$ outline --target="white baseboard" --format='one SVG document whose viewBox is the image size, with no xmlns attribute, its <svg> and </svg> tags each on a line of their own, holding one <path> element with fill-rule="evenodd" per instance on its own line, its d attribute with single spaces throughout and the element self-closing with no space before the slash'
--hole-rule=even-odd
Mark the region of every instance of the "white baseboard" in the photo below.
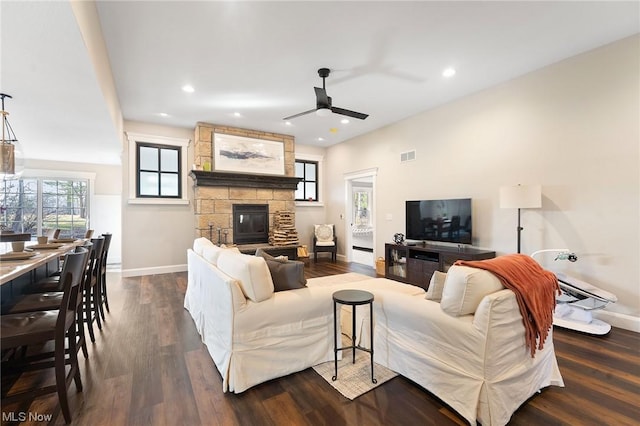
<svg viewBox="0 0 640 426">
<path fill-rule="evenodd" d="M 187 264 L 182 264 L 180 265 L 175 265 L 152 267 L 145 268 L 125 269 L 122 270 L 122 277 L 129 277 L 149 275 L 162 274 L 170 273 L 181 272 L 187 271 Z"/>
<path fill-rule="evenodd" d="M 593 316 L 612 325 L 612 326 L 640 333 L 640 317 L 610 311 L 606 310 L 600 310 L 593 312 Z"/>
</svg>

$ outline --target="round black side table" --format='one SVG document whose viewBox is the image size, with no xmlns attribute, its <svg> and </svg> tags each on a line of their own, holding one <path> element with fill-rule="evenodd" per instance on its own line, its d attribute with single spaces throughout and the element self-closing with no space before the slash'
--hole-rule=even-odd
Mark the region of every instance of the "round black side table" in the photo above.
<svg viewBox="0 0 640 426">
<path fill-rule="evenodd" d="M 355 363 L 355 353 L 357 349 L 370 353 L 371 359 L 371 373 L 372 383 L 378 383 L 374 376 L 373 345 L 373 305 L 374 295 L 367 291 L 347 289 L 338 291 L 333 293 L 334 309 L 334 352 L 335 374 L 332 378 L 333 381 L 337 380 L 338 364 L 338 351 L 348 350 L 352 349 L 352 362 Z M 338 347 L 338 341 L 337 322 L 339 318 L 337 314 L 337 303 L 344 305 L 348 305 L 352 306 L 352 346 Z M 356 306 L 369 304 L 370 336 L 370 342 L 371 348 L 369 349 L 356 345 Z"/>
</svg>

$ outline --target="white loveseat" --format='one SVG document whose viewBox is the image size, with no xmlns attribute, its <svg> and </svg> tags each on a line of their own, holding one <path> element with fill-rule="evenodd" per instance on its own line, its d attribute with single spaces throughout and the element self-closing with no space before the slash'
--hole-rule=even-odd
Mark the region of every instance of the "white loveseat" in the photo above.
<svg viewBox="0 0 640 426">
<path fill-rule="evenodd" d="M 563 385 L 556 361 L 550 332 L 544 347 L 533 359 L 525 343 L 522 321 L 514 293 L 493 282 L 483 285 L 489 272 L 455 266 L 446 277 L 450 282 L 463 280 L 456 285 L 447 285 L 442 302 L 425 299 L 425 292 L 421 288 L 381 278 L 371 278 L 356 273 L 309 279 L 305 288 L 276 292 L 264 258 L 240 254 L 237 250 L 221 249 L 202 238 L 195 241 L 193 250 L 188 250 L 188 284 L 184 305 L 193 318 L 197 329 L 223 379 L 223 390 L 238 393 L 265 381 L 296 372 L 333 359 L 333 292 L 345 288 L 365 289 L 374 293 L 374 361 L 407 377 L 443 400 L 472 424 L 505 425 L 515 410 L 538 390 L 550 385 Z M 356 332 L 361 345 L 369 346 L 368 311 L 358 306 Z M 351 315 L 344 315 L 341 327 L 350 334 Z"/>
<path fill-rule="evenodd" d="M 503 288 L 499 280 L 488 271 L 462 266 L 453 266 L 446 275 L 442 296 L 436 294 L 431 301 L 421 297 L 407 297 L 389 292 L 379 294 L 374 305 L 375 322 L 374 349 L 374 361 L 408 378 L 431 392 L 449 405 L 473 425 L 478 421 L 484 425 L 505 425 L 519 406 L 541 389 L 550 385 L 564 386 L 558 367 L 553 346 L 552 331 L 548 334 L 543 350 L 537 350 L 533 358 L 525 342 L 525 330 L 514 291 Z M 429 289 L 436 284 L 433 278 Z"/>
</svg>

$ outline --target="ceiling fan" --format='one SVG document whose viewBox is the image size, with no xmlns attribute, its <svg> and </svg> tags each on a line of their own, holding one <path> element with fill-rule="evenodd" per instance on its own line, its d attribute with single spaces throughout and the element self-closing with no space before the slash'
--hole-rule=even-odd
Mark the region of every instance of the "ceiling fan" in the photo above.
<svg viewBox="0 0 640 426">
<path fill-rule="evenodd" d="M 330 75 L 330 69 L 326 68 L 321 68 L 317 71 L 323 82 L 322 88 L 314 87 L 316 96 L 316 108 L 287 117 L 282 120 L 289 120 L 304 115 L 315 112 L 317 115 L 324 116 L 334 113 L 351 117 L 364 120 L 369 116 L 366 114 L 332 106 L 332 98 L 327 95 L 325 87 L 325 79 Z"/>
</svg>

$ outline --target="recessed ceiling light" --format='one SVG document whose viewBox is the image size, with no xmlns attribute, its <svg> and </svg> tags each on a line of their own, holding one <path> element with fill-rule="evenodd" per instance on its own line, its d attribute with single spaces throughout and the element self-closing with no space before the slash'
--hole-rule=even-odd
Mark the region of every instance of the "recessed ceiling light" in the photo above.
<svg viewBox="0 0 640 426">
<path fill-rule="evenodd" d="M 189 85 L 184 85 L 182 88 L 183 91 L 189 93 L 193 93 L 195 90 L 193 86 Z"/>
<path fill-rule="evenodd" d="M 239 112 L 235 112 L 232 114 L 236 117 L 241 117 L 241 114 Z"/>
<path fill-rule="evenodd" d="M 286 120 L 285 125 L 290 126 L 293 124 L 289 121 L 287 121 Z"/>
<path fill-rule="evenodd" d="M 324 142 L 324 138 L 320 137 L 319 136 L 317 140 L 322 142 L 323 140 Z"/>
<path fill-rule="evenodd" d="M 443 77 L 449 78 L 454 76 L 456 74 L 456 70 L 453 68 L 451 67 L 444 69 L 442 73 Z"/>
<path fill-rule="evenodd" d="M 348 124 L 350 121 L 347 119 L 342 119 L 341 122 L 343 124 Z"/>
<path fill-rule="evenodd" d="M 159 116 L 164 117 L 168 117 L 169 115 L 170 114 L 163 112 L 158 113 Z"/>
</svg>

